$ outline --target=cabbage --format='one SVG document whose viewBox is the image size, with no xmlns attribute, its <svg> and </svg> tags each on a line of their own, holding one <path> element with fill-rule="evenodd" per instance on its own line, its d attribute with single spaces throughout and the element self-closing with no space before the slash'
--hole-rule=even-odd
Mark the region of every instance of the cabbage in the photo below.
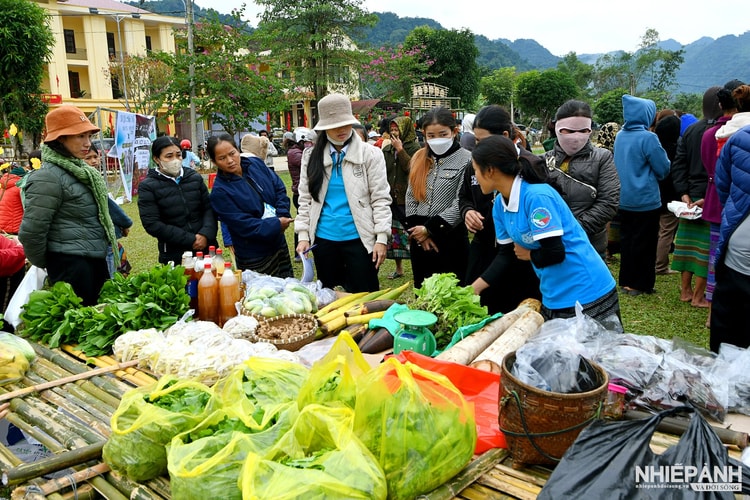
<svg viewBox="0 0 750 500">
<path fill-rule="evenodd" d="M 29 363 L 36 358 L 36 354 L 30 343 L 24 339 L 13 334 L 5 332 L 0 332 L 0 344 L 8 345 L 23 353 Z"/>
</svg>

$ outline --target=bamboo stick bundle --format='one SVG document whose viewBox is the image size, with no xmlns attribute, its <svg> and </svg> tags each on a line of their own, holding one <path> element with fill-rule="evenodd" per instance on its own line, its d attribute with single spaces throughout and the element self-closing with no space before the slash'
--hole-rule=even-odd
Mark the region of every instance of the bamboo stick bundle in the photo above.
<svg viewBox="0 0 750 500">
<path fill-rule="evenodd" d="M 21 415 L 26 421 L 35 425 L 62 444 L 66 448 L 72 448 L 85 446 L 93 442 L 103 440 L 104 436 L 94 433 L 61 412 L 52 409 L 35 397 L 29 397 L 23 400 L 16 398 L 11 401 L 11 410 Z"/>
<path fill-rule="evenodd" d="M 138 377 L 149 384 L 157 383 L 157 378 L 147 373 L 141 368 L 132 367 L 125 370 L 126 372 Z M 106 355 L 107 356 L 101 356 L 98 358 L 111 365 L 121 363 L 114 358 L 114 357 Z"/>
<path fill-rule="evenodd" d="M 68 412 L 92 428 L 92 429 L 108 438 L 111 432 L 109 425 L 109 419 L 104 413 L 98 412 L 94 414 L 94 408 L 82 407 L 80 402 L 77 401 L 69 395 L 61 395 L 51 390 L 41 392 L 40 396 L 47 401 Z"/>
<path fill-rule="evenodd" d="M 75 381 L 77 385 L 93 395 L 100 400 L 110 402 L 110 406 L 116 406 L 121 397 L 119 390 L 115 395 L 93 383 L 93 378 L 101 376 L 94 371 L 81 364 L 83 370 L 79 371 L 72 371 L 64 369 L 56 365 L 51 361 L 41 358 L 34 365 L 34 371 L 40 375 L 50 380 L 56 380 L 65 379 L 74 376 L 89 376 L 89 379 Z M 111 380 L 118 380 L 113 377 L 107 377 Z M 100 375 L 107 375 L 103 373 Z"/>
<path fill-rule="evenodd" d="M 106 479 L 131 500 L 161 500 L 165 497 L 163 497 L 144 484 L 137 483 L 129 479 L 125 476 L 114 471 L 112 471 L 106 474 Z"/>
<path fill-rule="evenodd" d="M 127 368 L 129 369 L 114 371 L 114 375 L 135 385 L 140 387 L 150 385 L 157 381 L 153 378 L 140 371 L 133 368 Z M 83 360 L 88 363 L 91 363 L 100 368 L 106 367 L 110 367 L 118 363 L 112 357 L 87 357 L 81 352 L 70 346 L 64 345 L 62 349 Z"/>
<path fill-rule="evenodd" d="M 6 469 L 2 471 L 2 483 L 6 486 L 19 484 L 27 480 L 69 468 L 101 457 L 102 450 L 105 440 L 94 444 L 71 450 L 64 451 L 34 462 L 23 464 L 13 468 Z"/>
<path fill-rule="evenodd" d="M 39 442 L 48 449 L 52 450 L 59 448 L 64 449 L 62 444 L 35 425 L 31 424 L 15 413 L 9 413 L 6 419 L 11 423 L 17 427 L 27 435 L 30 436 Z"/>
<path fill-rule="evenodd" d="M 456 496 L 481 476 L 494 467 L 495 464 L 509 453 L 506 449 L 494 448 L 485 452 L 474 460 L 466 467 L 449 481 L 438 487 L 428 494 L 416 498 L 430 500 L 448 500 Z"/>
<path fill-rule="evenodd" d="M 72 359 L 71 356 L 59 350 L 52 350 L 34 343 L 32 344 L 38 356 L 36 363 L 43 359 L 71 373 L 82 373 L 90 369 L 79 360 Z M 117 398 L 132 387 L 112 376 L 103 376 L 92 379 L 93 384 Z"/>
</svg>

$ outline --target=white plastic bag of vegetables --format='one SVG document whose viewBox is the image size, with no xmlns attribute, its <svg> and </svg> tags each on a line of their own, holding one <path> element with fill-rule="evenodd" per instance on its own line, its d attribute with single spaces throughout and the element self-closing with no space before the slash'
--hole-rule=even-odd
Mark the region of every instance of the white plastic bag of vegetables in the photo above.
<svg viewBox="0 0 750 500">
<path fill-rule="evenodd" d="M 378 500 L 386 498 L 387 490 L 384 474 L 375 458 L 352 432 L 353 410 L 347 407 L 330 407 L 313 404 L 303 408 L 293 426 L 276 444 L 263 454 L 249 453 L 241 473 L 241 487 L 244 500 L 329 499 L 333 498 Z"/>
<path fill-rule="evenodd" d="M 230 407 L 215 411 L 196 427 L 176 436 L 167 448 L 168 469 L 170 478 L 171 496 L 173 500 L 192 499 L 239 500 L 243 497 L 239 487 L 240 473 L 248 453 L 262 453 L 271 448 L 284 435 L 290 430 L 299 413 L 295 402 L 275 407 L 277 411 L 262 429 L 247 424 L 250 417 L 239 411 L 239 407 Z"/>
<path fill-rule="evenodd" d="M 462 469 L 472 458 L 477 438 L 473 409 L 447 377 L 421 368 L 409 362 L 402 364 L 394 358 L 389 358 L 375 369 L 358 379 L 354 431 L 376 457 L 385 473 L 388 486 L 388 497 L 395 499 L 414 498 L 433 489 L 447 481 Z"/>
<path fill-rule="evenodd" d="M 166 445 L 170 443 L 173 437 L 194 427 L 208 415 L 207 405 L 213 393 L 207 386 L 194 381 L 181 381 L 173 377 L 167 376 L 161 378 L 155 386 L 134 389 L 125 393 L 119 406 L 112 416 L 110 423 L 112 432 L 103 449 L 103 459 L 112 469 L 125 474 L 133 481 L 144 481 L 167 473 Z"/>
</svg>

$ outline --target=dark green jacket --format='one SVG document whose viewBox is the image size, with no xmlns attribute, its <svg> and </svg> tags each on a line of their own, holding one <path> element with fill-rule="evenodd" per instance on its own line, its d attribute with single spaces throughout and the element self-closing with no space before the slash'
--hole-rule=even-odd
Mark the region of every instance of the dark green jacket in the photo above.
<svg viewBox="0 0 750 500">
<path fill-rule="evenodd" d="M 19 231 L 19 239 L 23 245 L 28 260 L 37 267 L 45 268 L 47 264 L 47 252 L 53 252 L 102 259 L 106 258 L 108 243 L 106 232 L 99 219 L 97 205 L 91 190 L 67 171 L 52 163 L 44 162 L 41 168 L 30 175 L 24 187 L 25 201 L 24 215 Z"/>
<path fill-rule="evenodd" d="M 410 162 L 411 158 L 420 148 L 414 129 L 411 118 L 406 116 L 402 116 L 394 119 L 399 128 L 399 136 L 403 144 L 403 148 L 401 152 L 397 153 L 394 147 L 390 143 L 382 148 L 386 163 L 387 178 L 390 188 L 391 197 L 397 205 L 405 205 L 405 196 L 408 185 L 408 180 L 410 169 Z"/>
</svg>

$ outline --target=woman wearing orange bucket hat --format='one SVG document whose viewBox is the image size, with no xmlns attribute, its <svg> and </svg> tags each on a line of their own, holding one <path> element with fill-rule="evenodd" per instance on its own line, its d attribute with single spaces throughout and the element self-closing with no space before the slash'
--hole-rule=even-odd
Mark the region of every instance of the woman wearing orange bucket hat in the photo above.
<svg viewBox="0 0 750 500">
<path fill-rule="evenodd" d="M 61 281 L 70 283 L 74 291 L 82 300 L 84 305 L 96 304 L 102 285 L 109 277 L 106 255 L 108 246 L 117 248 L 115 232 L 108 208 L 108 192 L 104 180 L 99 172 L 87 166 L 83 160 L 91 146 L 91 135 L 100 131 L 79 108 L 71 105 L 62 105 L 49 112 L 45 118 L 46 134 L 42 147 L 42 167 L 30 176 L 25 187 L 25 212 L 19 231 L 19 237 L 29 261 L 37 267 L 46 268 L 50 283 Z"/>
</svg>

